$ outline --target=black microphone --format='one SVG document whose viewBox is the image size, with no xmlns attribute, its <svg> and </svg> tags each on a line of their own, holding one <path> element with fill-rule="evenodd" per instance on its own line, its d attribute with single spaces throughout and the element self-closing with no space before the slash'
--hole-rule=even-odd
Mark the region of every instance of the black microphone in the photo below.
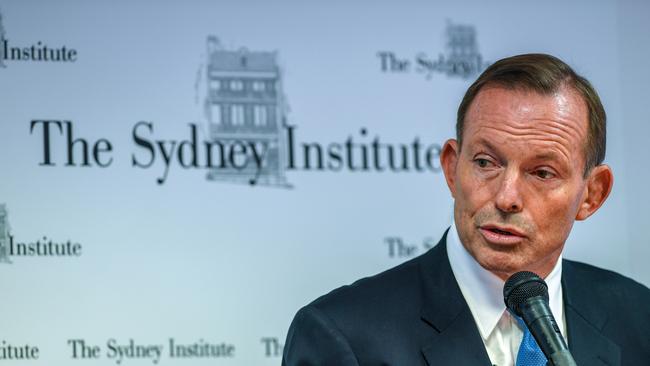
<svg viewBox="0 0 650 366">
<path fill-rule="evenodd" d="M 506 281 L 503 291 L 505 304 L 511 312 L 523 319 L 530 332 L 545 355 L 548 361 L 546 366 L 577 366 L 571 354 L 549 307 L 548 287 L 544 280 L 534 273 L 527 271 L 522 271 L 514 274 Z"/>
</svg>

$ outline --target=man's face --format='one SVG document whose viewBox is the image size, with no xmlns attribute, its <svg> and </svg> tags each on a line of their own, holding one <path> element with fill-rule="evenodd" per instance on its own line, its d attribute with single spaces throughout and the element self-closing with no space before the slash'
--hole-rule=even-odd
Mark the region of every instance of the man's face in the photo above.
<svg viewBox="0 0 650 366">
<path fill-rule="evenodd" d="M 552 95 L 545 96 L 532 92 L 488 86 L 481 90 L 467 111 L 461 149 L 454 140 L 448 141 L 443 150 L 442 162 L 448 184 L 455 200 L 454 215 L 460 238 L 467 250 L 485 268 L 503 278 L 521 270 L 529 270 L 545 276 L 551 271 L 559 256 L 575 219 L 584 219 L 598 208 L 589 206 L 589 180 L 583 177 L 585 162 L 584 149 L 587 133 L 588 113 L 585 103 L 573 89 L 564 88 Z M 610 191 L 607 187 L 602 202 Z"/>
</svg>

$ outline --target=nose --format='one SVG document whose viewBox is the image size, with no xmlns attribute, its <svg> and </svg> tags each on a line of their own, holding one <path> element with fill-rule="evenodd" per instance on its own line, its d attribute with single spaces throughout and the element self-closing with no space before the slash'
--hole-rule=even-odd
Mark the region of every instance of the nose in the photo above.
<svg viewBox="0 0 650 366">
<path fill-rule="evenodd" d="M 517 171 L 509 167 L 503 174 L 495 199 L 495 206 L 501 211 L 505 213 L 515 213 L 520 212 L 523 208 L 523 199 L 519 187 L 519 175 Z"/>
</svg>

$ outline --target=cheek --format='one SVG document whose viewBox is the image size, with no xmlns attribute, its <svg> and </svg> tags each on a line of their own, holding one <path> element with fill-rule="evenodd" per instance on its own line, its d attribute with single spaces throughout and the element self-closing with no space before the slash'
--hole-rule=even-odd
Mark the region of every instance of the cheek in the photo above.
<svg viewBox="0 0 650 366">
<path fill-rule="evenodd" d="M 466 213 L 471 215 L 482 207 L 494 196 L 492 188 L 490 186 L 490 182 L 480 178 L 471 170 L 472 166 L 464 166 L 459 172 L 456 188 L 456 200 L 460 202 L 462 207 Z"/>
<path fill-rule="evenodd" d="M 553 194 L 540 197 L 532 202 L 538 202 L 538 204 L 530 208 L 533 213 L 540 232 L 546 233 L 547 240 L 564 242 L 572 228 L 578 205 L 573 193 L 564 191 L 560 191 Z"/>
</svg>

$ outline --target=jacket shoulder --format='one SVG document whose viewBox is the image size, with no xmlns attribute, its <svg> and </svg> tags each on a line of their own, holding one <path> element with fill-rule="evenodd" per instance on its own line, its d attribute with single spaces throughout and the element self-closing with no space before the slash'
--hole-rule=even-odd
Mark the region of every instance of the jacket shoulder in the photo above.
<svg viewBox="0 0 650 366">
<path fill-rule="evenodd" d="M 650 303 L 650 289 L 642 284 L 632 279 L 610 270 L 608 270 L 591 265 L 575 261 L 565 260 L 563 270 L 583 291 L 592 293 L 607 302 L 615 302 L 618 306 L 622 302 L 638 301 L 637 305 L 642 302 L 646 303 Z M 627 304 L 628 307 L 633 304 Z"/>
<path fill-rule="evenodd" d="M 296 355 L 308 354 L 318 360 L 314 362 L 298 362 L 286 364 L 328 364 L 344 365 L 377 364 L 378 360 L 383 360 L 385 364 L 417 364 L 420 360 L 420 352 L 425 333 L 430 330 L 420 317 L 422 302 L 422 281 L 420 272 L 423 266 L 428 266 L 427 258 L 431 258 L 428 252 L 422 255 L 376 275 L 361 279 L 349 285 L 340 287 L 318 298 L 300 310 L 291 325 L 285 346 L 285 359 L 289 360 L 296 359 Z M 337 361 L 328 362 L 324 361 L 329 354 L 337 356 Z"/>
<path fill-rule="evenodd" d="M 337 317 L 346 314 L 353 317 L 367 313 L 388 311 L 390 306 L 401 302 L 420 303 L 414 300 L 420 296 L 420 289 L 419 272 L 421 257 L 417 257 L 397 266 L 370 277 L 360 279 L 351 284 L 337 288 L 311 302 L 307 307 L 315 307 L 332 317 Z"/>
<path fill-rule="evenodd" d="M 365 352 L 379 349 L 389 343 L 391 346 L 381 351 L 390 353 L 391 349 L 410 350 L 409 354 L 418 355 L 421 339 L 425 326 L 420 317 L 422 304 L 422 293 L 421 266 L 426 265 L 425 260 L 427 253 L 376 275 L 361 279 L 349 285 L 338 288 L 306 305 L 300 312 L 313 315 L 318 315 L 347 342 L 360 359 L 371 356 Z"/>
<path fill-rule="evenodd" d="M 580 316 L 597 329 L 597 331 L 620 347 L 622 359 L 621 365 L 645 364 L 643 360 L 648 360 L 650 356 L 650 339 L 648 332 L 650 325 L 650 289 L 639 283 L 618 273 L 582 263 L 570 261 L 566 261 L 563 266 L 563 279 L 565 287 L 565 305 L 571 306 Z M 571 328 L 569 328 L 569 337 L 571 337 Z"/>
</svg>

